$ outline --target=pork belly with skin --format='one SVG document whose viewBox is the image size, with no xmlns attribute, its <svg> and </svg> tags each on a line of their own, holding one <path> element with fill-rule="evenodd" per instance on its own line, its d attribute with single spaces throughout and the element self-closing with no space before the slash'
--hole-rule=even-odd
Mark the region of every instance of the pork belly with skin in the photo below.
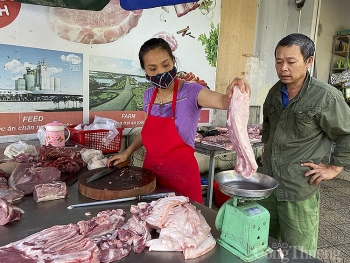
<svg viewBox="0 0 350 263">
<path fill-rule="evenodd" d="M 249 118 L 249 93 L 242 93 L 239 88 L 235 85 L 233 94 L 228 108 L 227 115 L 227 125 L 230 139 L 236 152 L 236 160 L 235 171 L 244 177 L 248 178 L 252 176 L 252 174 L 256 172 L 258 167 L 252 147 L 249 138 L 248 134 L 247 129 Z"/>
<path fill-rule="evenodd" d="M 93 263 L 100 263 L 99 257 L 100 251 L 94 242 L 92 242 L 90 238 L 79 235 L 79 229 L 76 224 L 68 224 L 70 225 L 55 226 L 43 230 L 16 242 L 11 243 L 3 247 L 0 247 L 0 262 L 26 262 L 41 263 L 48 262 L 63 263 L 70 262 Z M 16 261 L 5 261 L 10 258 Z"/>
<path fill-rule="evenodd" d="M 149 251 L 182 251 L 186 259 L 189 258 L 196 258 L 208 252 L 213 249 L 216 243 L 209 232 L 212 230 L 201 213 L 195 206 L 185 201 L 181 196 L 177 196 L 177 200 L 175 197 L 168 197 L 160 199 L 155 203 L 148 217 L 146 217 L 146 223 L 151 222 L 152 226 L 156 226 L 159 230 L 159 238 L 146 241 L 146 246 L 149 247 Z"/>
<path fill-rule="evenodd" d="M 151 213 L 146 219 L 147 224 L 153 228 L 157 229 L 161 229 L 164 225 L 167 218 L 170 210 L 175 206 L 183 204 L 190 202 L 189 201 L 188 197 L 182 196 L 169 196 L 171 197 L 162 198 L 158 199 L 154 204 L 152 204 L 153 208 Z"/>
<path fill-rule="evenodd" d="M 159 236 L 159 240 L 161 244 L 165 244 L 169 249 L 170 252 L 173 248 L 176 251 L 183 251 L 188 248 L 195 248 L 201 244 L 209 233 L 211 229 L 202 214 L 191 204 L 187 203 L 187 204 L 180 205 L 173 208 L 169 213 L 166 221 L 163 228 L 161 230 Z M 158 250 L 157 244 L 155 243 L 150 246 L 149 250 Z"/>
</svg>

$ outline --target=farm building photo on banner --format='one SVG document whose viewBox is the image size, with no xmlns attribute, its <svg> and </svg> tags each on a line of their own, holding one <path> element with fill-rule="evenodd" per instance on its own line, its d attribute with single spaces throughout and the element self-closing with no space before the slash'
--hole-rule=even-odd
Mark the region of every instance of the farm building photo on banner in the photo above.
<svg viewBox="0 0 350 263">
<path fill-rule="evenodd" d="M 221 4 L 221 0 L 191 2 L 189 3 L 138 10 L 126 10 L 121 7 L 119 0 L 112 0 L 100 11 L 91 11 L 17 3 L 12 1 L 0 1 L 0 33 L 2 37 L 0 41 L 2 53 L 0 57 L 1 68 L 0 89 L 1 101 L 9 99 L 7 106 L 0 106 L 1 115 L 0 136 L 4 136 L 35 133 L 38 126 L 57 120 L 65 124 L 91 123 L 95 116 L 107 117 L 116 120 L 126 128 L 142 125 L 145 117 L 142 102 L 144 90 L 152 85 L 146 80 L 138 59 L 138 51 L 143 43 L 153 37 L 164 38 L 170 45 L 176 58 L 176 65 L 179 72 L 192 73 L 205 83 L 211 89 L 215 89 L 215 75 Z M 199 122 L 203 124 L 210 122 L 210 110 L 202 109 Z M 35 130 L 21 131 L 17 128 L 27 126 Z"/>
<path fill-rule="evenodd" d="M 82 104 L 83 100 L 82 77 L 82 55 L 52 50 L 48 50 L 17 46 L 0 44 L 1 51 L 0 58 L 0 63 L 4 66 L 0 67 L 1 82 L 0 99 L 1 127 L 1 132 L 8 133 L 22 133 L 26 134 L 36 132 L 39 125 L 33 125 L 34 122 L 40 122 L 46 117 L 53 113 L 58 118 L 67 114 L 65 112 L 77 111 L 76 116 L 71 116 L 77 120 L 81 118 Z M 22 124 L 15 121 L 17 115 L 21 118 Z"/>
</svg>

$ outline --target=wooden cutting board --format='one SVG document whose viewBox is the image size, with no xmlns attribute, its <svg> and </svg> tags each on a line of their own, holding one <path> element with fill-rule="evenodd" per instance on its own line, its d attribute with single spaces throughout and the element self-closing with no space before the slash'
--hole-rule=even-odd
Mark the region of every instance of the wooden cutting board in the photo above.
<svg viewBox="0 0 350 263">
<path fill-rule="evenodd" d="M 156 188 L 156 175 L 149 170 L 138 167 L 130 166 L 125 167 L 117 170 L 103 177 L 89 183 L 86 182 L 88 178 L 98 172 L 107 169 L 105 168 L 100 168 L 89 171 L 81 175 L 78 180 L 80 193 L 85 196 L 97 200 L 107 200 L 137 196 L 151 193 Z"/>
</svg>

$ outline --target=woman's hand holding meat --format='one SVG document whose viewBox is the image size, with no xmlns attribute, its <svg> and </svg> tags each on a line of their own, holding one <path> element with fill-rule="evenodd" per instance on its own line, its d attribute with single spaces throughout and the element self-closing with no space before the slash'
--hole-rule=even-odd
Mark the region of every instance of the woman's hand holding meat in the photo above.
<svg viewBox="0 0 350 263">
<path fill-rule="evenodd" d="M 137 150 L 143 145 L 141 133 L 140 133 L 133 142 L 124 152 L 120 153 L 118 153 L 114 155 L 108 159 L 106 165 L 107 167 L 114 166 L 127 160 L 132 153 Z"/>
<path fill-rule="evenodd" d="M 336 166 L 332 165 L 327 165 L 322 163 L 318 164 L 310 163 L 312 162 L 308 162 L 306 163 L 302 163 L 301 166 L 308 166 L 312 169 L 304 174 L 306 177 L 310 177 L 309 184 L 311 184 L 318 185 L 321 181 L 326 180 L 330 180 L 332 179 L 342 171 L 343 167 Z"/>
<path fill-rule="evenodd" d="M 241 91 L 246 92 L 250 94 L 251 93 L 250 86 L 246 80 L 244 79 L 239 78 L 235 78 L 227 88 L 226 93 L 227 94 L 224 94 L 207 89 L 203 89 L 199 92 L 198 97 L 198 104 L 203 107 L 215 109 L 222 109 L 226 110 L 230 102 L 233 93 L 233 89 L 235 86 L 239 86 Z"/>
<path fill-rule="evenodd" d="M 242 78 L 238 78 L 236 77 L 227 88 L 226 92 L 227 98 L 227 103 L 229 103 L 232 96 L 233 92 L 235 86 L 239 86 L 241 92 L 244 93 L 248 93 L 250 97 L 251 93 L 251 89 L 249 84 L 246 80 Z"/>
<path fill-rule="evenodd" d="M 125 151 L 121 153 L 118 153 L 114 155 L 108 159 L 106 165 L 107 167 L 116 166 L 116 165 L 125 161 L 129 158 L 129 154 Z"/>
</svg>

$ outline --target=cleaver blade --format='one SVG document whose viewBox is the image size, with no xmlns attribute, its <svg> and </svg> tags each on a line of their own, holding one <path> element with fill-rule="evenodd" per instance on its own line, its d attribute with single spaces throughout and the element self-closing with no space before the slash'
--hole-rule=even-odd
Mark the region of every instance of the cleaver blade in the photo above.
<svg viewBox="0 0 350 263">
<path fill-rule="evenodd" d="M 106 170 L 101 171 L 93 175 L 87 179 L 87 183 L 93 182 L 94 181 L 102 177 L 111 173 L 116 170 L 120 169 L 130 164 L 130 160 L 127 160 L 123 162 L 118 164 L 115 166 L 110 168 L 106 168 Z"/>
</svg>

